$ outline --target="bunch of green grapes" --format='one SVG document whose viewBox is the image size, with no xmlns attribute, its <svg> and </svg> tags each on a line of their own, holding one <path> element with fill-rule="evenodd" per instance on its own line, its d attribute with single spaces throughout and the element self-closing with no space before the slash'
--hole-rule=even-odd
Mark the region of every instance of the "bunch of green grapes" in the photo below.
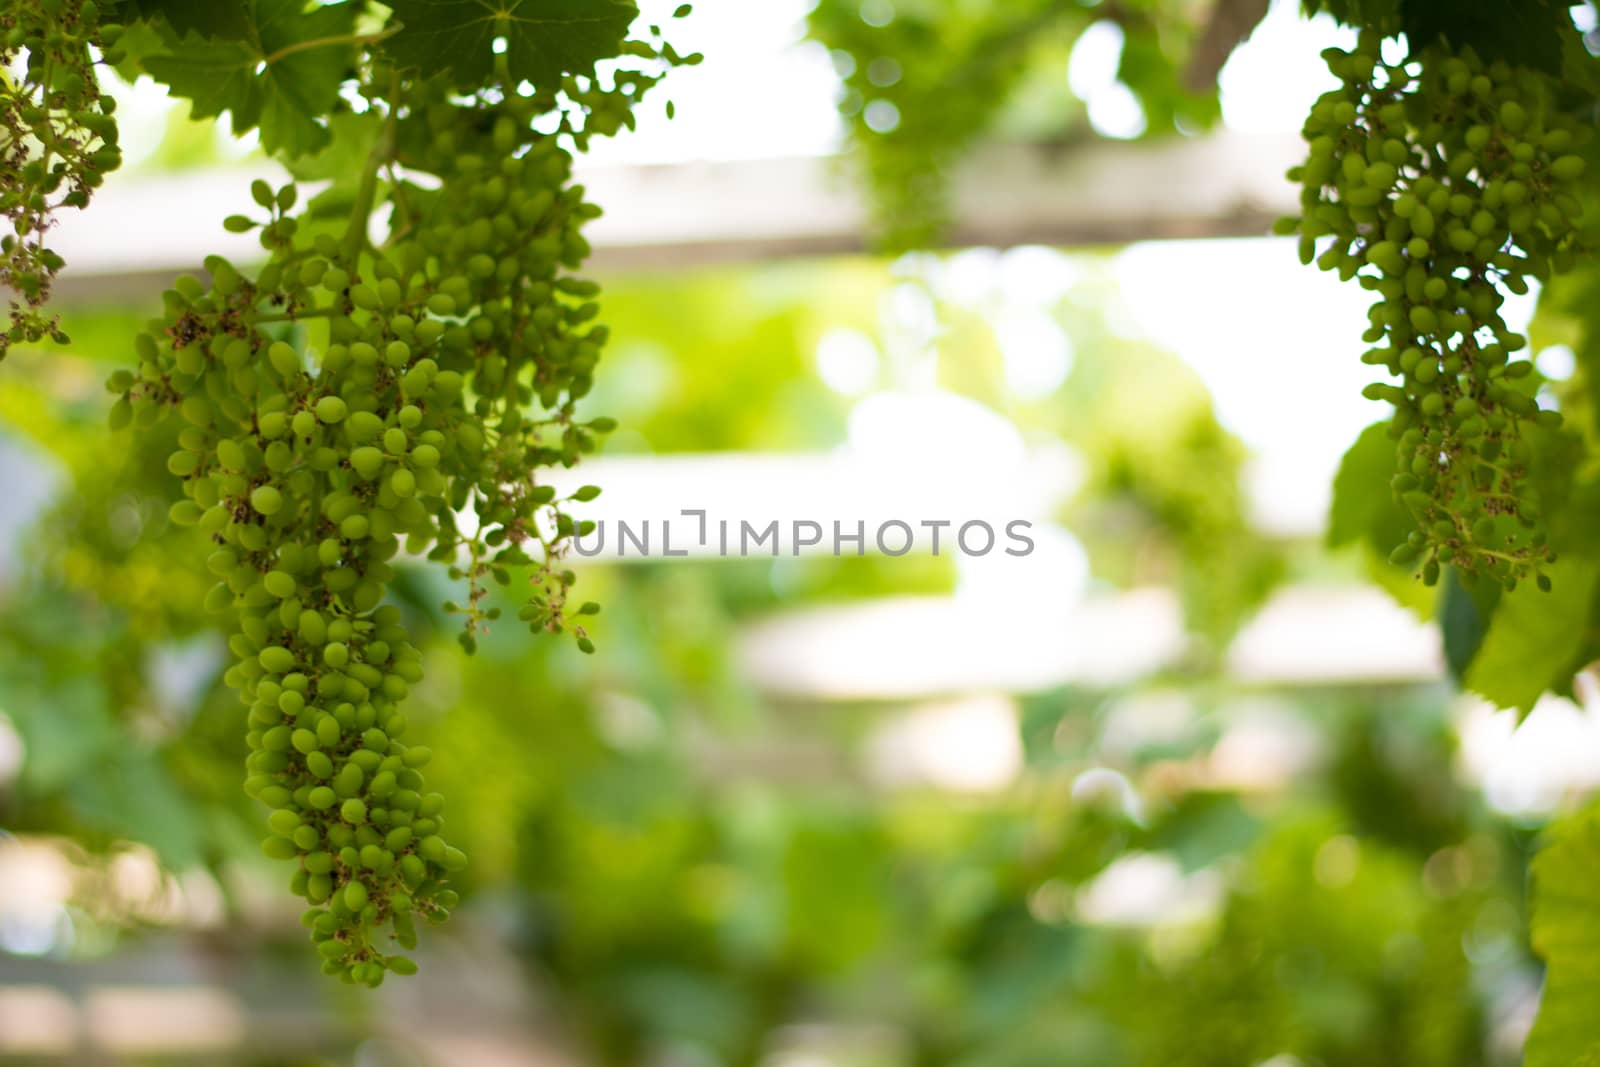
<svg viewBox="0 0 1600 1067">
<path fill-rule="evenodd" d="M 53 212 L 61 207 L 83 208 L 106 174 L 120 165 L 113 99 L 101 92 L 95 73 L 96 63 L 120 63 L 120 25 L 102 24 L 96 0 L 41 0 L 0 5 L 0 211 L 10 231 L 0 238 L 0 285 L 12 291 L 9 326 L 0 331 L 0 360 L 13 342 L 36 342 L 46 337 L 65 343 L 57 321 L 42 311 L 63 260 L 43 243 Z M 21 53 L 27 56 L 18 79 L 11 74 Z"/>
<path fill-rule="evenodd" d="M 1392 486 L 1418 526 L 1390 557 L 1400 565 L 1420 562 L 1425 583 L 1436 583 L 1442 563 L 1456 566 L 1465 577 L 1490 576 L 1509 588 L 1530 575 L 1548 589 L 1541 567 L 1554 560 L 1540 527 L 1539 499 L 1525 480 L 1529 426 L 1558 426 L 1559 412 L 1539 409 L 1531 387 L 1532 364 L 1514 356 L 1528 344 L 1500 315 L 1505 292 L 1526 293 L 1529 283 L 1570 267 L 1583 244 L 1578 224 L 1583 209 L 1573 187 L 1586 165 L 1576 152 L 1589 133 L 1553 105 L 1550 81 L 1538 73 L 1433 46 L 1405 65 L 1380 60 L 1381 36 L 1367 30 L 1353 53 L 1331 48 L 1322 55 L 1343 85 L 1319 98 L 1304 127 L 1310 157 L 1289 176 L 1303 183 L 1303 217 L 1281 221 L 1278 232 L 1300 234 L 1300 257 L 1376 293 L 1363 362 L 1388 369 L 1401 383 L 1373 383 L 1363 395 L 1391 402 L 1399 468 Z"/>
<path fill-rule="evenodd" d="M 570 275 L 590 254 L 580 226 L 601 213 L 571 179 L 572 158 L 554 136 L 530 136 L 530 123 L 547 109 L 547 99 L 513 98 L 502 105 L 469 107 L 438 101 L 417 116 L 427 168 L 443 179 L 438 189 L 402 188 L 395 201 L 414 246 L 454 282 L 447 296 L 472 303 L 478 315 L 458 337 L 470 357 L 449 365 L 469 374 L 483 431 L 501 446 L 488 454 L 475 485 L 462 485 L 455 508 L 470 505 L 479 518 L 498 527 L 486 537 L 462 538 L 445 515 L 430 557 L 440 561 L 465 556 L 451 573 L 469 579 L 467 604 L 446 606 L 467 616 L 462 645 L 471 652 L 488 578 L 505 585 L 509 566 L 534 563 L 522 546 L 537 541 L 540 560 L 556 560 L 570 537 L 589 533 L 593 523 L 578 523 L 559 508 L 551 487 L 534 484 L 528 472 L 556 464 L 570 468 L 616 425 L 609 417 L 576 422 L 573 404 L 589 392 L 608 329 L 598 322 L 597 283 Z M 564 630 L 571 571 L 542 567 L 520 616 L 533 632 Z M 575 631 L 579 648 L 588 653 L 594 647 L 580 626 Z M 584 486 L 573 497 L 591 501 L 599 490 Z M 536 419 L 525 413 L 535 401 L 543 414 Z M 576 614 L 592 614 L 598 606 L 585 602 Z"/>
<path fill-rule="evenodd" d="M 522 617 L 534 630 L 572 630 L 585 650 L 593 648 L 575 618 L 597 609 L 565 606 L 572 575 L 559 561 L 577 525 L 538 471 L 575 462 L 611 423 L 574 421 L 573 404 L 588 391 L 605 337 L 591 283 L 569 275 L 589 251 L 579 227 L 597 213 L 571 181 L 571 156 L 551 137 L 531 132 L 531 107 L 439 101 L 411 112 L 436 140 L 430 161 L 442 184 L 395 188 L 393 237 L 379 249 L 366 241 L 375 174 L 369 172 L 346 238 L 303 236 L 294 185 L 253 189 L 268 218 L 231 217 L 225 224 L 236 232 L 258 227 L 270 260 L 252 279 L 216 256 L 207 262 L 210 284 L 185 276 L 165 296 L 165 316 L 138 338 L 139 369 L 114 375 L 112 424 L 148 427 L 170 418 L 184 423 L 167 465 L 186 495 L 171 509 L 174 522 L 197 525 L 217 545 L 208 563 L 218 580 L 206 603 L 236 619 L 226 680 L 248 709 L 248 792 L 271 808 L 266 853 L 295 863 L 290 887 L 313 905 L 305 917 L 329 974 L 374 986 L 388 973 L 411 973 L 416 919 L 441 920 L 458 899 L 449 881 L 467 859 L 443 838 L 443 797 L 426 791 L 421 772 L 431 753 L 406 744 L 402 702 L 423 671 L 397 609 L 384 603 L 398 553 L 427 554 L 470 580 L 464 645 L 499 609 L 483 606 L 484 577 L 509 584 L 513 567 L 531 566 L 534 576 Z M 396 141 L 392 117 L 379 153 Z"/>
</svg>

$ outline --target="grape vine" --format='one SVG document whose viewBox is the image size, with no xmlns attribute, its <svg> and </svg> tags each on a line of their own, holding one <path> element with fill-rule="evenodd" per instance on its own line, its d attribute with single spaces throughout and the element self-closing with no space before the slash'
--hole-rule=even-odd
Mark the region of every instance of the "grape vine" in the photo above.
<svg viewBox="0 0 1600 1067">
<path fill-rule="evenodd" d="M 1392 403 L 1398 467 L 1391 486 L 1417 527 L 1390 555 L 1396 565 L 1419 564 L 1425 584 L 1437 583 L 1442 565 L 1453 565 L 1467 578 L 1490 576 L 1509 589 L 1529 576 L 1547 590 L 1551 581 L 1541 568 L 1555 560 L 1541 522 L 1540 499 L 1526 478 L 1530 432 L 1560 425 L 1560 413 L 1540 408 L 1531 388 L 1533 365 L 1516 357 L 1528 344 L 1499 314 L 1507 291 L 1519 294 L 1571 266 L 1588 245 L 1578 223 L 1584 210 L 1574 188 L 1587 166 L 1579 154 L 1591 131 L 1554 106 L 1552 78 L 1499 60 L 1485 64 L 1469 46 L 1455 55 L 1442 43 L 1420 51 L 1411 61 L 1386 65 L 1380 55 L 1381 33 L 1368 29 L 1353 52 L 1329 48 L 1323 56 L 1343 85 L 1319 98 L 1304 127 L 1310 156 L 1289 175 L 1303 184 L 1303 217 L 1280 221 L 1279 232 L 1300 234 L 1300 257 L 1376 293 L 1363 361 L 1400 377 L 1402 384 L 1372 383 L 1364 395 Z"/>
<path fill-rule="evenodd" d="M 123 58 L 117 46 L 123 27 L 114 23 L 102 24 L 96 0 L 40 0 L 36 3 L 0 5 L 0 174 L 0 211 L 10 231 L 0 238 L 0 285 L 11 291 L 8 326 L 0 332 L 0 360 L 13 343 L 32 343 L 48 337 L 61 344 L 68 341 L 57 320 L 43 311 L 63 258 L 43 243 L 53 212 L 62 207 L 83 208 L 105 176 L 120 166 L 114 99 L 100 91 L 94 68 L 100 63 L 115 64 Z M 27 56 L 19 79 L 12 75 L 20 53 Z"/>
<path fill-rule="evenodd" d="M 204 279 L 185 274 L 163 295 L 163 315 L 134 339 L 137 364 L 110 377 L 112 427 L 178 443 L 166 466 L 183 491 L 169 517 L 211 539 L 209 609 L 226 621 L 233 660 L 224 677 L 247 710 L 247 793 L 269 809 L 265 854 L 294 864 L 289 888 L 311 905 L 303 916 L 328 974 L 367 986 L 413 971 L 418 921 L 441 922 L 460 898 L 450 882 L 468 860 L 444 838 L 444 797 L 425 789 L 426 748 L 405 743 L 404 698 L 422 678 L 421 657 L 388 595 L 399 555 L 427 556 L 466 584 L 460 640 L 467 653 L 499 611 L 487 592 L 528 575 L 520 619 L 532 632 L 570 633 L 585 653 L 594 649 L 582 622 L 598 605 L 568 602 L 574 575 L 562 563 L 570 539 L 588 530 L 567 508 L 599 493 L 592 485 L 561 498 L 541 472 L 578 463 L 615 423 L 576 417 L 607 339 L 594 283 L 575 274 L 590 252 L 581 227 L 600 213 L 573 179 L 574 152 L 633 123 L 632 108 L 671 66 L 699 60 L 673 52 L 657 27 L 626 37 L 635 10 L 627 0 L 602 0 L 580 18 L 562 4 L 484 27 L 431 0 L 400 0 L 382 31 L 357 33 L 361 2 L 291 13 L 259 0 L 208 14 L 180 7 L 150 23 L 161 41 L 247 68 L 257 78 L 212 101 L 178 54 L 145 56 L 143 66 L 204 108 L 233 110 L 235 130 L 256 120 L 290 160 L 332 140 L 323 122 L 371 139 L 359 176 L 303 203 L 298 184 L 253 183 L 254 210 L 222 220 L 228 231 L 257 233 L 265 261 L 242 266 L 212 255 Z M 41 243 L 55 208 L 80 206 L 117 160 L 115 121 L 93 64 L 120 62 L 118 25 L 100 25 L 94 0 L 56 0 L 0 14 L 7 60 L 27 52 L 26 78 L 4 96 L 8 173 L 0 192 L 14 234 L 4 243 L 0 278 L 19 295 L 8 340 L 66 339 L 41 310 L 61 261 Z M 277 73 L 302 77 L 300 98 L 331 84 L 322 115 L 267 107 Z M 375 243 L 372 223 L 387 210 L 387 237 Z M 346 204 L 343 227 L 330 221 L 330 204 Z"/>
</svg>

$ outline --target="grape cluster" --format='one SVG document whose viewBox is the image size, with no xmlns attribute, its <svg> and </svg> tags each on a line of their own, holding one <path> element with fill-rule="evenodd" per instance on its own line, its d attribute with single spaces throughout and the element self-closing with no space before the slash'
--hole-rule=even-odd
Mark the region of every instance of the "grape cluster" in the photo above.
<svg viewBox="0 0 1600 1067">
<path fill-rule="evenodd" d="M 1353 53 L 1329 48 L 1322 56 L 1343 85 L 1318 99 L 1304 127 L 1310 156 L 1288 176 L 1302 183 L 1303 217 L 1280 221 L 1278 232 L 1300 234 L 1300 257 L 1376 293 L 1363 361 L 1399 377 L 1401 384 L 1373 383 L 1363 395 L 1391 402 L 1399 468 L 1391 485 L 1418 525 L 1390 558 L 1400 566 L 1420 563 L 1426 584 L 1437 582 L 1442 564 L 1454 565 L 1466 577 L 1490 576 L 1509 588 L 1530 575 L 1548 589 L 1541 567 L 1555 558 L 1544 541 L 1537 493 L 1526 481 L 1529 427 L 1559 425 L 1560 414 L 1537 407 L 1529 361 L 1513 358 L 1528 342 L 1501 318 L 1504 292 L 1526 293 L 1530 282 L 1569 268 L 1585 245 L 1578 224 L 1583 210 L 1573 185 L 1586 169 L 1578 151 L 1589 132 L 1552 104 L 1552 88 L 1543 75 L 1498 61 L 1486 64 L 1468 48 L 1454 55 L 1435 45 L 1402 65 L 1382 62 L 1379 35 L 1366 30 Z"/>
<path fill-rule="evenodd" d="M 9 326 L 0 331 L 0 360 L 13 342 L 36 342 L 46 337 L 65 343 L 58 321 L 43 312 L 54 279 L 64 263 L 43 241 L 54 211 L 61 207 L 83 208 L 106 174 L 120 166 L 114 100 L 100 91 L 95 72 L 97 62 L 120 63 L 120 25 L 102 24 L 96 0 L 39 0 L 0 5 L 0 71 L 13 70 L 20 53 L 27 54 L 18 79 L 0 74 L 0 211 L 10 231 L 0 238 L 0 285 L 12 291 Z"/>
<path fill-rule="evenodd" d="M 571 156 L 555 139 L 531 131 L 531 103 L 452 102 L 441 97 L 407 112 L 439 186 L 397 185 L 391 239 L 376 249 L 366 239 L 376 165 L 366 177 L 346 238 L 307 236 L 294 185 L 253 188 L 268 218 L 229 217 L 230 230 L 257 229 L 270 260 L 252 279 L 218 256 L 208 260 L 209 285 L 186 275 L 165 296 L 165 315 L 137 340 L 138 369 L 113 376 L 113 426 L 183 422 L 168 467 L 184 488 L 171 516 L 212 538 L 210 607 L 237 619 L 227 680 L 248 708 L 248 792 L 269 806 L 267 855 L 296 862 L 290 888 L 311 902 L 306 917 L 328 973 L 370 986 L 416 965 L 392 949 L 415 944 L 415 919 L 441 920 L 458 899 L 449 881 L 467 859 L 443 838 L 443 797 L 425 791 L 421 771 L 431 753 L 405 743 L 404 697 L 422 676 L 420 656 L 386 595 L 401 551 L 443 561 L 469 584 L 463 645 L 499 610 L 484 603 L 487 580 L 510 584 L 514 567 L 533 573 L 522 617 L 532 630 L 572 631 L 585 651 L 593 649 L 577 618 L 598 609 L 565 604 L 573 574 L 559 566 L 569 538 L 586 530 L 562 510 L 567 499 L 592 499 L 592 486 L 563 499 L 537 479 L 541 467 L 574 464 L 611 420 L 574 421 L 574 402 L 588 391 L 607 331 L 596 323 L 595 284 L 570 275 L 589 251 L 580 226 L 598 212 L 571 181 Z M 374 164 L 400 141 L 392 113 Z"/>
</svg>

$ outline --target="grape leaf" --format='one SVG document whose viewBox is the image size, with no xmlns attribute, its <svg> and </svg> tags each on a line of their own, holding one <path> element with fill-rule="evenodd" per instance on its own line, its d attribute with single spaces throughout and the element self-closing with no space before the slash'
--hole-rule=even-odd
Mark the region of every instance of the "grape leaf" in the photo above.
<svg viewBox="0 0 1600 1067">
<path fill-rule="evenodd" d="M 1365 540 L 1385 555 L 1404 539 L 1414 524 L 1401 506 L 1395 502 L 1389 483 L 1395 472 L 1395 443 L 1388 435 L 1386 421 L 1367 426 L 1343 457 L 1334 481 L 1327 536 L 1328 547 L 1338 547 L 1351 542 Z"/>
<path fill-rule="evenodd" d="M 142 746 L 129 746 L 124 740 L 122 750 L 102 755 L 93 772 L 78 775 L 69 786 L 68 799 L 75 816 L 92 826 L 120 837 L 136 839 L 148 844 L 174 869 L 183 869 L 198 863 L 202 857 L 202 817 L 185 799 L 160 761 L 158 753 Z"/>
<path fill-rule="evenodd" d="M 457 86 L 472 89 L 493 81 L 494 41 L 504 38 L 507 69 L 512 83 L 527 80 L 540 87 L 555 87 L 563 75 L 590 73 L 598 60 L 615 54 L 638 10 L 633 0 L 391 0 L 390 6 L 402 27 L 384 43 L 384 50 L 400 65 L 433 71 L 447 65 Z"/>
<path fill-rule="evenodd" d="M 1600 1027 L 1596 1026 L 1594 1006 L 1600 998 L 1600 809 L 1592 807 L 1554 823 L 1532 864 L 1532 943 L 1546 964 L 1545 982 L 1537 1017 L 1524 1049 L 1524 1067 L 1600 1067 Z"/>
<path fill-rule="evenodd" d="M 189 866 L 199 860 L 198 828 L 194 817 L 160 763 L 159 754 L 146 746 L 131 743 L 112 713 L 107 687 L 80 663 L 79 669 L 62 678 L 27 677 L 30 667 L 24 665 L 21 677 L 0 673 L 0 698 L 23 741 L 27 755 L 18 784 L 25 807 L 41 808 L 60 800 L 84 828 L 150 843 L 173 866 Z M 40 646 L 4 644 L 6 653 Z"/>
<path fill-rule="evenodd" d="M 247 0 L 137 0 L 137 8 L 146 19 L 162 16 L 178 35 L 194 34 L 202 37 L 229 40 L 247 40 L 250 36 L 252 22 Z"/>
<path fill-rule="evenodd" d="M 1526 714 L 1545 690 L 1567 687 L 1574 658 L 1584 640 L 1591 600 L 1600 568 L 1590 561 L 1568 556 L 1545 569 L 1554 587 L 1546 594 L 1530 582 L 1519 585 L 1515 591 L 1502 595 L 1490 621 L 1489 628 L 1466 676 L 1467 687 L 1502 707 L 1515 708 Z"/>
<path fill-rule="evenodd" d="M 374 109 L 362 113 L 342 112 L 328 117 L 326 125 L 332 139 L 328 148 L 316 155 L 287 162 L 287 168 L 298 182 L 329 181 L 358 184 L 361 173 L 383 126 L 383 116 Z"/>
<path fill-rule="evenodd" d="M 1446 662 L 1451 675 L 1458 683 L 1463 680 L 1484 639 L 1488 625 L 1501 594 L 1501 586 L 1493 582 L 1479 582 L 1470 590 L 1464 585 L 1454 567 L 1446 569 L 1438 612 Z"/>
<path fill-rule="evenodd" d="M 1578 371 L 1573 381 L 1583 389 L 1579 400 L 1588 410 L 1590 425 L 1600 431 L 1600 269 L 1586 262 L 1574 271 L 1553 277 L 1544 287 L 1530 337 L 1537 351 L 1553 344 L 1565 344 L 1574 351 Z M 1564 400 L 1563 411 L 1570 407 Z"/>
<path fill-rule="evenodd" d="M 1572 27 L 1565 6 L 1553 6 L 1546 0 L 1405 0 L 1402 6 L 1402 24 L 1413 51 L 1433 43 L 1441 36 L 1457 50 L 1470 45 L 1485 60 L 1497 59 L 1559 75 L 1563 61 L 1562 29 Z"/>
<path fill-rule="evenodd" d="M 353 61 L 352 33 L 357 4 L 328 5 L 305 13 L 297 0 L 247 0 L 248 36 L 238 40 L 189 40 L 175 53 L 148 57 L 144 64 L 148 74 L 167 85 L 171 94 L 192 100 L 194 118 L 212 117 L 229 110 L 236 136 L 259 125 L 263 147 L 270 153 L 294 157 L 316 152 L 329 142 L 329 132 L 316 120 L 338 103 L 338 90 Z"/>
<path fill-rule="evenodd" d="M 1403 30 L 1412 48 L 1418 50 L 1442 37 L 1457 49 L 1470 45 L 1485 60 L 1501 59 L 1557 75 L 1563 63 L 1563 30 L 1572 26 L 1564 5 L 1553 5 L 1547 0 L 1303 0 L 1307 14 L 1326 12 L 1347 25 L 1376 28 L 1387 36 Z"/>
<path fill-rule="evenodd" d="M 1387 32 L 1399 23 L 1401 0 L 1304 0 L 1303 7 L 1308 17 L 1324 12 L 1346 25 L 1361 27 L 1372 27 Z"/>
<path fill-rule="evenodd" d="M 1369 577 L 1398 603 L 1424 621 L 1434 617 L 1436 594 L 1417 579 L 1415 566 L 1399 566 L 1389 562 L 1390 552 L 1415 528 L 1412 518 L 1395 500 L 1389 484 L 1395 472 L 1395 444 L 1387 433 L 1388 422 L 1371 424 L 1344 455 L 1334 481 L 1327 536 L 1328 547 L 1336 547 L 1359 542 Z"/>
</svg>

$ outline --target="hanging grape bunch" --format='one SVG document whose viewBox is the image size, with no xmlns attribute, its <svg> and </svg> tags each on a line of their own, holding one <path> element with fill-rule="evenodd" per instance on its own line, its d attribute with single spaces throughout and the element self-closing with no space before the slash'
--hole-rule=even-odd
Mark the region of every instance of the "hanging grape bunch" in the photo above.
<svg viewBox="0 0 1600 1067">
<path fill-rule="evenodd" d="M 166 296 L 166 315 L 138 340 L 139 370 L 119 373 L 113 420 L 143 425 L 172 416 L 186 422 L 168 467 L 184 484 L 172 519 L 197 525 L 217 543 L 210 607 L 237 615 L 228 681 L 249 709 L 249 792 L 271 808 L 267 854 L 296 862 L 291 888 L 315 906 L 306 916 L 328 972 L 369 984 L 415 965 L 392 950 L 415 945 L 415 917 L 439 921 L 457 899 L 447 882 L 467 861 L 443 836 L 443 797 L 425 792 L 421 772 L 431 753 L 404 743 L 403 698 L 421 676 L 420 656 L 384 599 L 400 551 L 451 561 L 470 582 L 464 643 L 498 611 L 481 605 L 486 575 L 506 582 L 511 566 L 539 565 L 524 617 L 534 631 L 573 629 L 586 651 L 590 643 L 565 603 L 571 573 L 558 568 L 564 545 L 578 528 L 537 472 L 590 451 L 610 421 L 576 422 L 573 403 L 588 391 L 606 332 L 596 319 L 595 285 L 569 275 L 589 250 L 579 227 L 598 212 L 571 182 L 571 155 L 552 137 L 532 133 L 533 102 L 456 104 L 439 94 L 417 113 L 441 184 L 435 191 L 409 186 L 395 195 L 395 238 L 379 249 L 366 245 L 373 181 L 367 182 L 345 238 L 300 239 L 295 185 L 254 187 L 266 219 L 230 218 L 230 229 L 258 228 L 271 259 L 253 279 L 220 258 L 209 261 L 210 285 L 185 277 Z M 393 112 L 376 155 L 394 154 L 398 123 Z M 473 534 L 457 528 L 461 513 L 473 515 Z M 290 343 L 290 323 L 314 341 Z"/>
<path fill-rule="evenodd" d="M 9 324 L 0 331 L 0 360 L 13 343 L 32 343 L 48 337 L 60 343 L 67 341 L 56 320 L 42 310 L 63 260 L 43 242 L 55 211 L 62 207 L 83 208 L 106 174 L 120 166 L 114 100 L 100 91 L 94 68 L 100 62 L 114 64 L 123 58 L 116 46 L 123 28 L 114 24 L 101 25 L 98 5 L 92 0 L 39 0 L 35 3 L 0 3 L 0 211 L 10 232 L 0 236 L 0 286 L 10 291 Z M 23 52 L 27 57 L 16 79 L 8 75 Z"/>
<path fill-rule="evenodd" d="M 1369 385 L 1363 395 L 1392 403 L 1398 469 L 1391 486 L 1418 525 L 1390 558 L 1399 565 L 1420 563 L 1424 583 L 1435 584 L 1442 564 L 1454 565 L 1467 579 L 1488 575 L 1509 589 L 1528 577 L 1549 588 L 1541 568 L 1554 560 L 1541 527 L 1540 500 L 1525 478 L 1530 428 L 1559 426 L 1559 412 L 1539 409 L 1531 387 L 1532 364 L 1516 356 L 1528 343 L 1499 314 L 1505 298 L 1570 267 L 1584 248 L 1578 224 L 1583 210 L 1573 188 L 1586 166 L 1576 152 L 1589 133 L 1553 106 L 1550 80 L 1536 72 L 1430 46 L 1405 65 L 1381 62 L 1381 36 L 1368 29 L 1353 52 L 1329 48 L 1322 55 L 1343 85 L 1319 98 L 1304 127 L 1310 155 L 1289 177 L 1302 183 L 1303 217 L 1280 221 L 1278 231 L 1300 234 L 1300 257 L 1376 293 L 1363 361 L 1401 379 Z"/>
<path fill-rule="evenodd" d="M 572 538 L 590 530 L 564 509 L 599 492 L 591 485 L 560 499 L 541 472 L 575 465 L 615 423 L 607 418 L 579 421 L 575 403 L 589 392 L 606 338 L 595 283 L 573 275 L 590 252 L 580 229 L 600 212 L 573 181 L 573 150 L 632 123 L 632 107 L 672 64 L 699 60 L 673 53 L 653 26 L 648 42 L 623 38 L 633 6 L 609 0 L 615 55 L 632 60 L 607 73 L 546 76 L 538 86 L 511 73 L 516 48 L 488 48 L 441 73 L 406 63 L 405 32 L 375 36 L 398 56 L 370 55 L 352 88 L 375 135 L 342 233 L 295 186 L 253 182 L 256 210 L 223 221 L 231 232 L 257 232 L 267 262 L 252 271 L 211 255 L 204 280 L 186 275 L 164 294 L 165 314 L 135 339 L 138 367 L 112 375 L 112 427 L 140 432 L 181 425 L 167 466 L 183 491 L 170 520 L 199 528 L 214 544 L 207 606 L 227 621 L 233 661 L 223 678 L 246 706 L 246 791 L 268 809 L 266 855 L 291 862 L 290 889 L 310 905 L 303 915 L 327 973 L 366 986 L 413 970 L 418 921 L 443 921 L 460 897 L 450 883 L 468 859 L 445 839 L 445 801 L 421 779 L 432 752 L 406 742 L 405 694 L 422 678 L 421 656 L 387 597 L 400 554 L 437 561 L 466 583 L 461 641 L 468 654 L 500 609 L 487 604 L 488 587 L 530 575 L 520 618 L 534 632 L 572 633 L 582 651 L 595 651 L 581 621 L 599 608 L 567 603 L 574 574 L 561 563 Z M 400 2 L 422 42 L 451 29 L 435 6 Z M 370 220 L 385 202 L 390 209 L 388 238 L 373 244 Z M 310 13 L 300 54 L 329 42 Z"/>
</svg>

